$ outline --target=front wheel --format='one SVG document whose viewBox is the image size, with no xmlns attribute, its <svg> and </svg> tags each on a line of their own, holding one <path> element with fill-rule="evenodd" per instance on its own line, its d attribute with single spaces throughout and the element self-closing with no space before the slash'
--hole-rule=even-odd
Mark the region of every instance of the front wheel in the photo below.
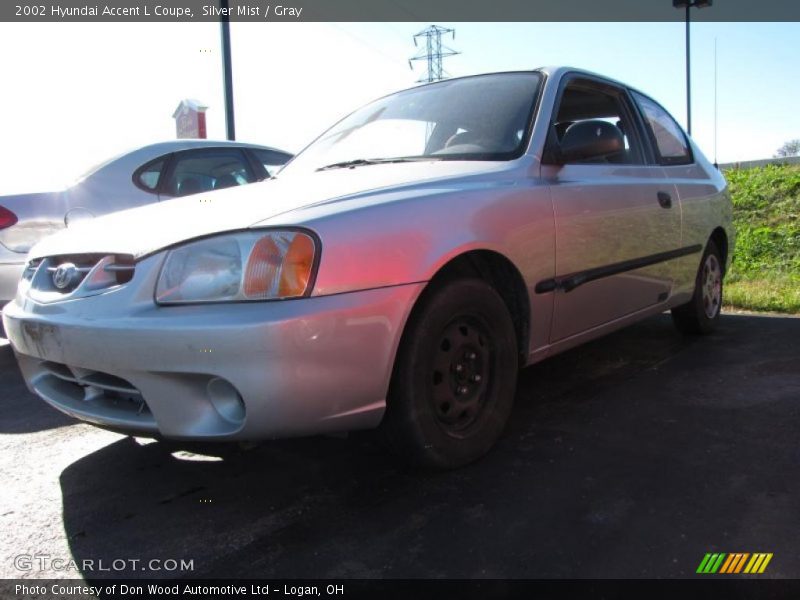
<svg viewBox="0 0 800 600">
<path fill-rule="evenodd" d="M 389 448 L 402 459 L 415 465 L 438 468 L 453 468 L 465 465 L 484 455 L 498 439 L 509 416 L 515 392 L 518 364 L 516 335 L 509 313 L 502 299 L 492 287 L 479 279 L 460 279 L 438 284 L 424 292 L 408 323 L 399 348 L 387 402 L 387 409 L 380 429 Z"/>
<path fill-rule="evenodd" d="M 679 331 L 690 334 L 704 334 L 711 333 L 716 327 L 719 320 L 723 298 L 723 262 L 719 251 L 714 241 L 709 241 L 704 253 L 696 278 L 694 294 L 690 302 L 684 305 L 672 309 L 673 322 Z"/>
</svg>

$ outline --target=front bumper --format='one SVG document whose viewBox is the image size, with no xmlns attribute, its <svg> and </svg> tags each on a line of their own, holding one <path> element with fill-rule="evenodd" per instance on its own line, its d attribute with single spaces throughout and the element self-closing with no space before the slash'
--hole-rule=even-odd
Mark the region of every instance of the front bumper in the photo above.
<svg viewBox="0 0 800 600">
<path fill-rule="evenodd" d="M 96 296 L 43 305 L 26 298 L 6 305 L 2 319 L 29 388 L 57 409 L 85 421 L 126 432 L 178 439 L 250 440 L 372 428 L 378 425 L 382 417 L 394 358 L 404 323 L 423 284 L 414 284 L 342 294 L 274 302 L 157 307 L 143 291 L 159 265 L 153 264 L 139 269 L 132 283 Z M 158 262 L 155 257 L 143 262 Z"/>
</svg>

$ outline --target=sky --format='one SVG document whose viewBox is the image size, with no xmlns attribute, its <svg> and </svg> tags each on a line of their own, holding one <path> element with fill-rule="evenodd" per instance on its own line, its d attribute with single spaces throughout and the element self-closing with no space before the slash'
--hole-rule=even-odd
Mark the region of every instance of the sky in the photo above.
<svg viewBox="0 0 800 600">
<path fill-rule="evenodd" d="M 56 189 L 91 166 L 125 150 L 175 137 L 174 110 L 182 98 L 194 98 L 209 106 L 207 117 L 209 139 L 225 139 L 219 24 L 207 23 L 0 23 L 0 194 Z M 424 73 L 423 62 L 410 69 L 408 59 L 418 51 L 411 37 L 431 23 L 266 23 L 231 23 L 232 52 L 237 139 L 297 152 L 334 122 L 372 99 L 413 85 Z M 800 36 L 800 23 L 701 23 L 692 23 L 693 136 L 708 157 L 721 163 L 771 157 L 785 141 L 800 137 L 800 82 L 795 42 Z M 444 60 L 449 76 L 567 64 L 611 76 L 638 88 L 657 99 L 685 126 L 685 27 L 683 23 L 440 23 L 457 31 L 444 43 L 461 53 Z M 717 47 L 717 124 L 715 136 L 715 42 Z"/>
</svg>

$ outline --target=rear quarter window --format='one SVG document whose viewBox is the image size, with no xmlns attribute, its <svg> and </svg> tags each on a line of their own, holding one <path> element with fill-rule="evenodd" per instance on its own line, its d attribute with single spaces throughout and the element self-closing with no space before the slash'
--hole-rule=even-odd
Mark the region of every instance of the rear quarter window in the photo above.
<svg viewBox="0 0 800 600">
<path fill-rule="evenodd" d="M 643 115 L 649 134 L 657 152 L 659 163 L 665 165 L 681 165 L 693 163 L 692 153 L 686 136 L 675 120 L 659 105 L 654 101 L 636 92 L 631 93 Z"/>
<path fill-rule="evenodd" d="M 149 192 L 155 192 L 163 169 L 166 161 L 165 157 L 151 162 L 137 170 L 134 175 L 134 183 L 140 188 Z"/>
</svg>

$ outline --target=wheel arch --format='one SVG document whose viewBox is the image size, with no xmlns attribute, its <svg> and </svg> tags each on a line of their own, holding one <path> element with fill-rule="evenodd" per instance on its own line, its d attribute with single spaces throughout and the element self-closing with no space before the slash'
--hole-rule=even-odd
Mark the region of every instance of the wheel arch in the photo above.
<svg viewBox="0 0 800 600">
<path fill-rule="evenodd" d="M 530 334 L 530 325 L 531 319 L 530 300 L 523 276 L 518 268 L 508 257 L 494 250 L 484 249 L 469 249 L 451 257 L 435 271 L 414 304 L 405 325 L 403 334 L 415 311 L 420 306 L 425 295 L 435 288 L 442 282 L 457 278 L 470 277 L 481 279 L 491 286 L 501 297 L 511 317 L 517 341 L 517 349 L 521 365 L 526 364 Z"/>
<path fill-rule="evenodd" d="M 729 247 L 728 236 L 723 227 L 717 227 L 712 232 L 709 238 L 709 241 L 713 241 L 717 248 L 721 254 L 723 274 L 726 272 L 729 264 Z"/>
</svg>

